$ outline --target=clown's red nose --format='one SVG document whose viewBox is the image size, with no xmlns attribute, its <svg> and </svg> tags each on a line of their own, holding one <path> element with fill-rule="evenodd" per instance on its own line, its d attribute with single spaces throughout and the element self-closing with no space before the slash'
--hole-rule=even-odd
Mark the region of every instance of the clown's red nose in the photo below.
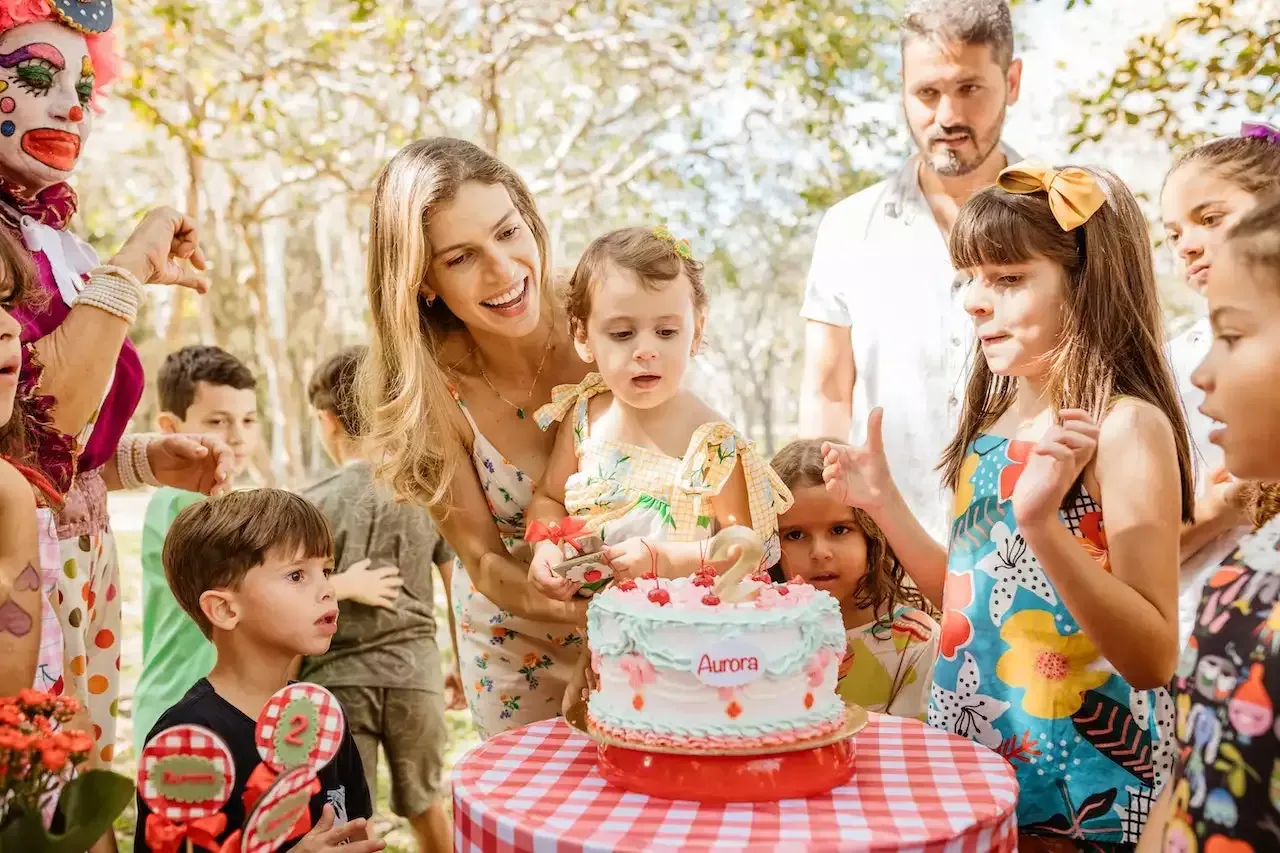
<svg viewBox="0 0 1280 853">
<path fill-rule="evenodd" d="M 75 122 L 80 122 L 84 116 L 83 109 L 77 105 L 73 105 L 68 112 L 68 120 Z"/>
</svg>

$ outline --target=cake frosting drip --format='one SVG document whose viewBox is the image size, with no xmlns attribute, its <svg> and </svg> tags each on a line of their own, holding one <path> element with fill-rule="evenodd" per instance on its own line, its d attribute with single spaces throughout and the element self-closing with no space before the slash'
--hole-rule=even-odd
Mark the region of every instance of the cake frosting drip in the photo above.
<svg viewBox="0 0 1280 853">
<path fill-rule="evenodd" d="M 599 687 L 590 697 L 587 711 L 593 725 L 616 738 L 651 745 L 743 747 L 790 743 L 827 734 L 843 723 L 846 707 L 834 691 L 846 640 L 838 604 L 830 595 L 800 582 L 778 585 L 757 580 L 742 580 L 738 603 L 719 602 L 705 578 L 668 579 L 644 578 L 614 586 L 594 598 L 588 609 L 589 639 Z"/>
</svg>

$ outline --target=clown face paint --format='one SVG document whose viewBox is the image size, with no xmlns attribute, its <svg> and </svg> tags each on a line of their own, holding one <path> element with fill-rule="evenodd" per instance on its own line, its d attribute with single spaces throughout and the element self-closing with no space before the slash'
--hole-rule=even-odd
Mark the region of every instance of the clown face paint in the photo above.
<svg viewBox="0 0 1280 853">
<path fill-rule="evenodd" d="M 92 121 L 88 106 L 93 93 L 94 74 L 84 37 L 68 27 L 52 22 L 36 22 L 16 27 L 0 35 L 0 174 L 21 186 L 29 196 L 69 178 L 91 129 Z"/>
</svg>

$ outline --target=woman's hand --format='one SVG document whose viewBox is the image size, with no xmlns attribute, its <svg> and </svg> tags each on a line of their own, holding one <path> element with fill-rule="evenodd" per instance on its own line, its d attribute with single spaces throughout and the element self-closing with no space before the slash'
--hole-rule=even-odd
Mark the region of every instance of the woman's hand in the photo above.
<svg viewBox="0 0 1280 853">
<path fill-rule="evenodd" d="M 157 481 L 166 486 L 214 496 L 230 491 L 234 464 L 234 455 L 230 447 L 215 436 L 172 434 L 151 438 L 146 449 L 148 462 Z"/>
<path fill-rule="evenodd" d="M 558 546 L 549 542 L 543 541 L 536 543 L 528 574 L 530 583 L 542 594 L 555 600 L 566 601 L 572 598 L 577 592 L 581 585 L 555 573 L 551 568 L 565 560 Z"/>
<path fill-rule="evenodd" d="M 1075 409 L 1065 409 L 1060 412 L 1061 423 L 1050 428 L 1031 451 L 1025 468 L 1020 475 L 1012 495 L 1015 519 L 1020 528 L 1033 527 L 1056 519 L 1068 492 L 1097 451 L 1099 427 L 1087 411 Z"/>
<path fill-rule="evenodd" d="M 828 442 L 823 443 L 824 466 L 823 478 L 828 492 L 844 505 L 862 509 L 873 515 L 887 504 L 895 488 L 884 450 L 882 435 L 883 410 L 877 407 L 869 414 L 866 443 L 858 447 Z"/>
<path fill-rule="evenodd" d="M 445 706 L 447 710 L 458 711 L 466 710 L 468 706 L 460 670 L 456 661 L 444 678 L 444 692 Z"/>
<path fill-rule="evenodd" d="M 580 655 L 563 698 L 561 712 L 562 716 L 567 716 L 570 709 L 580 702 L 586 702 L 592 690 L 598 689 L 598 684 L 591 666 L 591 658 L 589 650 L 584 646 L 584 650 Z"/>
<path fill-rule="evenodd" d="M 195 269 L 206 270 L 208 265 L 198 241 L 198 230 L 194 221 L 171 207 L 161 207 L 150 210 L 108 264 L 126 269 L 144 283 L 176 285 L 205 293 L 208 289 L 208 281 L 194 274 L 183 262 L 188 260 Z"/>
</svg>

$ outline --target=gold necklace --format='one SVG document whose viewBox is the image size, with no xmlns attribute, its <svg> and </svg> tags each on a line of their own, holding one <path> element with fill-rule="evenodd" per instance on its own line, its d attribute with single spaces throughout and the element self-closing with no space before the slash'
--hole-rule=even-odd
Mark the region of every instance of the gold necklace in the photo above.
<svg viewBox="0 0 1280 853">
<path fill-rule="evenodd" d="M 482 378 L 493 393 L 503 402 L 515 410 L 517 418 L 522 420 L 527 417 L 526 409 L 522 406 L 511 402 L 496 388 L 486 374 L 478 348 L 473 347 L 472 352 Z M 549 334 L 537 369 L 524 403 L 526 407 L 532 397 L 550 351 L 554 330 L 554 325 Z"/>
</svg>

